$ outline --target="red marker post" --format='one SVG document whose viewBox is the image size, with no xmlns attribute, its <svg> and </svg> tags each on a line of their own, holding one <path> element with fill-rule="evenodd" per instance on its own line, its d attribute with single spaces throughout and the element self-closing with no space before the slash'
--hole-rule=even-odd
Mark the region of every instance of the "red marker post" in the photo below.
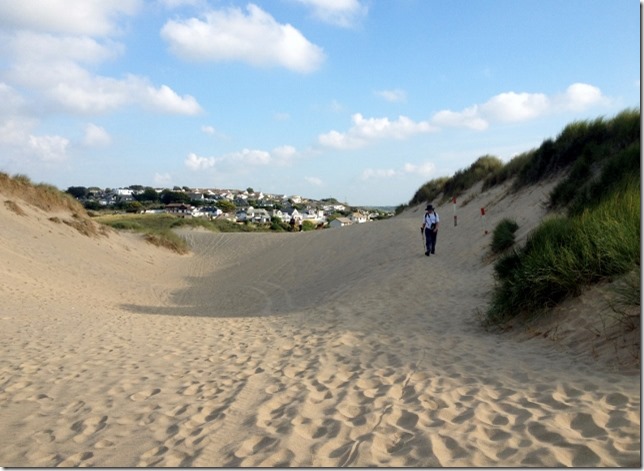
<svg viewBox="0 0 644 471">
<path fill-rule="evenodd" d="M 488 233 L 486 226 L 485 219 L 485 208 L 482 208 L 480 209 L 481 213 L 482 223 L 484 230 L 484 234 L 487 235 Z"/>
<path fill-rule="evenodd" d="M 456 206 L 456 197 L 453 197 L 452 202 L 453 200 L 453 204 L 454 220 L 454 225 L 456 228 L 457 224 Z"/>
</svg>

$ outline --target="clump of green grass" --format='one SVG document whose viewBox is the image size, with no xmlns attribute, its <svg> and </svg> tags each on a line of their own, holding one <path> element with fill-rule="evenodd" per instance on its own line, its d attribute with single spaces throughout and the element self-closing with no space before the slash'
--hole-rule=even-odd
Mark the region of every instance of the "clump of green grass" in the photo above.
<svg viewBox="0 0 644 471">
<path fill-rule="evenodd" d="M 100 216 L 95 218 L 99 222 L 107 226 L 117 230 L 131 231 L 143 234 L 144 239 L 150 243 L 157 246 L 167 248 L 181 254 L 187 253 L 189 250 L 187 242 L 171 230 L 174 222 L 179 218 L 168 214 L 156 215 L 122 214 Z"/>
<path fill-rule="evenodd" d="M 488 321 L 492 323 L 501 323 L 523 312 L 535 314 L 546 308 L 552 307 L 567 297 L 580 294 L 584 286 L 632 271 L 640 262 L 640 191 L 639 180 L 633 180 L 617 188 L 599 204 L 574 217 L 557 217 L 547 220 L 530 235 L 525 246 L 501 258 L 495 265 L 495 275 L 499 283 L 494 293 L 491 305 L 487 313 Z"/>
<path fill-rule="evenodd" d="M 505 218 L 498 224 L 493 232 L 492 237 L 491 248 L 494 253 L 500 253 L 514 245 L 515 239 L 515 233 L 519 227 L 515 220 Z"/>
</svg>

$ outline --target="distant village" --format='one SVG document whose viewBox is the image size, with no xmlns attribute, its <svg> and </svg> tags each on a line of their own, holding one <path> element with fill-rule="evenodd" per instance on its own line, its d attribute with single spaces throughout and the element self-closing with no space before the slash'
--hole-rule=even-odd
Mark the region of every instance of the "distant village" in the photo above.
<svg viewBox="0 0 644 471">
<path fill-rule="evenodd" d="M 317 228 L 332 228 L 364 223 L 393 216 L 393 210 L 351 207 L 332 198 L 321 200 L 314 200 L 295 195 L 289 196 L 257 192 L 250 188 L 243 190 L 194 189 L 186 187 L 156 188 L 133 185 L 127 188 L 105 189 L 94 187 L 70 187 L 65 191 L 78 199 L 87 209 L 96 211 L 107 210 L 123 212 L 152 214 L 167 213 L 186 218 L 224 219 L 238 223 L 269 224 L 276 218 L 284 224 L 300 227 L 311 224 Z"/>
</svg>

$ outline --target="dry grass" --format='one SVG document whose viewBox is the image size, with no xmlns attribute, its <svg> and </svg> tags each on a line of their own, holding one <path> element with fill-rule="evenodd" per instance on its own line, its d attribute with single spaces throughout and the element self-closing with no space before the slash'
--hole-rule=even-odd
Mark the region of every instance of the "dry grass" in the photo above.
<svg viewBox="0 0 644 471">
<path fill-rule="evenodd" d="M 62 219 L 54 215 L 50 220 L 56 223 L 64 223 L 74 228 L 83 235 L 92 236 L 107 235 L 107 230 L 91 220 L 84 207 L 69 194 L 62 192 L 52 185 L 44 184 L 34 184 L 26 175 L 16 175 L 12 177 L 0 171 L 0 193 L 18 200 L 48 213 L 71 213 L 71 219 Z M 19 215 L 26 215 L 25 211 L 13 200 L 6 200 L 5 205 L 8 209 Z"/>
<path fill-rule="evenodd" d="M 4 204 L 11 211 L 20 216 L 25 216 L 26 214 L 24 210 L 15 202 L 10 200 L 6 200 Z"/>
</svg>

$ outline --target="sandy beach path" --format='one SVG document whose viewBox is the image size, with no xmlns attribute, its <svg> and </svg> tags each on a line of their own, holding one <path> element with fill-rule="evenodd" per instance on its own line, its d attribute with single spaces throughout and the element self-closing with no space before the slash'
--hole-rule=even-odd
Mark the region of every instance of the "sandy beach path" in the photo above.
<svg viewBox="0 0 644 471">
<path fill-rule="evenodd" d="M 478 216 L 480 206 L 490 207 L 490 225 L 513 210 L 524 233 L 541 218 L 544 187 L 509 198 L 492 192 L 459 209 L 459 226 L 451 225 L 451 206 L 438 207 L 443 221 L 436 256 L 424 257 L 419 229 L 422 214 L 418 208 L 391 220 L 339 229 L 295 234 L 214 234 L 203 231 L 185 231 L 195 253 L 180 258 L 128 240 L 134 251 L 115 245 L 115 235 L 91 249 L 89 239 L 64 233 L 56 244 L 68 244 L 70 262 L 57 261 L 55 273 L 43 272 L 50 261 L 31 260 L 35 272 L 16 264 L 0 269 L 16 288 L 3 288 L 0 382 L 0 464 L 6 466 L 240 466 L 319 467 L 480 466 L 549 467 L 640 466 L 640 375 L 560 349 L 551 340 L 485 332 L 476 317 L 486 306 L 492 284 L 492 265 L 484 258 L 489 239 Z M 102 271 L 77 267 L 93 252 Z M 25 299 L 21 280 L 35 296 Z M 3 257 L 19 244 L 5 243 Z"/>
</svg>

